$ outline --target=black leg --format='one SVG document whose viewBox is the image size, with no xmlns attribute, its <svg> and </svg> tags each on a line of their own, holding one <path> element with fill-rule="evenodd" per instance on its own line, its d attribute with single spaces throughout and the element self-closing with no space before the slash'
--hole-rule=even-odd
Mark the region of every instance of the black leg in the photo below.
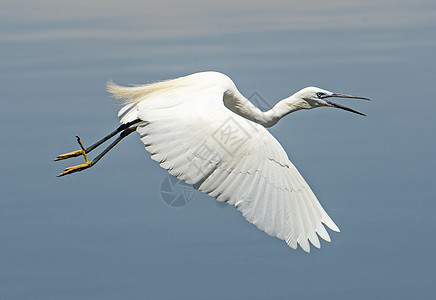
<svg viewBox="0 0 436 300">
<path fill-rule="evenodd" d="M 118 133 L 121 132 L 123 132 L 130 127 L 135 124 L 141 121 L 140 119 L 137 119 L 133 121 L 122 125 L 119 127 L 114 131 L 102 139 L 96 142 L 96 143 L 85 149 L 85 153 L 89 153 L 90 152 L 94 149 L 114 136 Z"/>
<path fill-rule="evenodd" d="M 130 126 L 134 124 L 139 122 L 141 120 L 135 120 L 135 121 L 125 124 L 121 126 L 116 130 L 101 140 L 91 146 L 92 147 L 85 148 L 81 142 L 80 138 L 77 137 L 78 142 L 82 150 L 79 150 L 62 155 L 58 156 L 57 160 L 65 159 L 71 157 L 82 155 L 84 156 L 86 163 L 71 167 L 65 169 L 63 173 L 59 174 L 58 177 L 73 173 L 78 172 L 91 167 L 94 165 L 116 145 L 123 139 L 136 130 L 137 126 L 129 127 L 125 127 L 128 125 Z M 86 154 L 94 149 L 118 133 L 118 132 L 122 132 L 117 139 L 116 139 L 96 157 L 91 161 L 89 161 Z"/>
<path fill-rule="evenodd" d="M 82 149 L 67 153 L 57 156 L 54 160 L 56 161 L 79 156 L 83 155 L 87 161 L 86 154 L 90 152 L 108 140 L 114 136 L 118 133 L 123 131 L 127 129 L 133 125 L 141 121 L 140 119 L 137 119 L 133 121 L 125 124 L 123 124 L 117 128 L 117 129 L 106 136 L 89 147 L 85 148 L 81 142 L 80 138 L 77 135 L 76 137 L 79 144 Z"/>
<path fill-rule="evenodd" d="M 129 135 L 133 132 L 135 132 L 137 127 L 135 126 L 136 127 L 131 127 L 126 129 L 121 133 L 117 139 L 116 139 L 105 149 L 97 156 L 91 161 L 90 166 L 92 166 L 94 165 L 105 155 L 115 146 L 123 139 Z"/>
</svg>

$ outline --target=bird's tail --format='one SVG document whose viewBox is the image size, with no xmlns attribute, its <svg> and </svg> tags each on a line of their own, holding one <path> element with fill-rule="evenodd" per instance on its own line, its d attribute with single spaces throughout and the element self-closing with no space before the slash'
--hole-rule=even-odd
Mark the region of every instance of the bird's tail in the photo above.
<svg viewBox="0 0 436 300">
<path fill-rule="evenodd" d="M 111 81 L 110 80 L 107 84 L 107 91 L 112 94 L 114 98 L 122 100 L 121 105 L 125 105 L 140 101 L 140 99 L 144 97 L 147 93 L 146 94 L 146 89 L 143 88 L 146 86 L 121 86 Z"/>
<path fill-rule="evenodd" d="M 181 82 L 181 78 L 177 78 L 148 84 L 131 86 L 122 86 L 118 85 L 111 81 L 107 82 L 107 91 L 112 94 L 113 97 L 117 99 L 121 99 L 125 100 L 120 104 L 125 105 L 133 103 L 138 103 L 159 93 L 164 92 L 178 88 L 180 88 L 183 83 Z"/>
<path fill-rule="evenodd" d="M 175 93 L 185 86 L 189 86 L 189 83 L 182 77 L 148 84 L 132 86 L 120 86 L 111 81 L 107 82 L 107 90 L 114 98 L 122 100 L 120 103 L 122 107 L 118 114 L 121 122 L 126 123 L 135 120 L 137 116 L 136 108 L 139 103 L 158 95 L 168 95 L 168 93 Z"/>
</svg>

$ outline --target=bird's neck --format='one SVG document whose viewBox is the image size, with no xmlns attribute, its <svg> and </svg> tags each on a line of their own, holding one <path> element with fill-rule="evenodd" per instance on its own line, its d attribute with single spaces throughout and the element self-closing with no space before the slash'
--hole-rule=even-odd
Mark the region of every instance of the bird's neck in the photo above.
<svg viewBox="0 0 436 300">
<path fill-rule="evenodd" d="M 295 97 L 291 96 L 280 101 L 271 109 L 267 111 L 262 113 L 262 119 L 257 122 L 266 127 L 270 127 L 274 125 L 282 118 L 290 113 L 306 108 L 303 104 L 305 103 Z"/>
<path fill-rule="evenodd" d="M 306 103 L 299 98 L 293 95 L 280 101 L 271 109 L 265 112 L 262 111 L 247 99 L 235 89 L 224 94 L 224 103 L 226 107 L 235 113 L 242 116 L 247 119 L 257 123 L 266 127 L 270 127 L 274 125 L 282 118 L 290 113 L 301 109 L 308 108 L 303 105 Z"/>
</svg>

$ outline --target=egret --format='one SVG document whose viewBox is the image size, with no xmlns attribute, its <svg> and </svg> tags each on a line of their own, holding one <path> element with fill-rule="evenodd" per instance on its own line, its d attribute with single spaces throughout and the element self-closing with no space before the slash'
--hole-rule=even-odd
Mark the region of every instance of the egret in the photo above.
<svg viewBox="0 0 436 300">
<path fill-rule="evenodd" d="M 86 163 L 67 168 L 58 177 L 84 170 L 93 166 L 111 149 L 124 138 L 133 132 L 138 132 L 146 150 L 151 153 L 151 158 L 157 162 L 172 175 L 221 202 L 225 202 L 236 207 L 248 221 L 270 235 L 283 240 L 295 250 L 299 244 L 305 252 L 310 252 L 310 243 L 320 249 L 320 242 L 318 236 L 330 243 L 330 238 L 325 226 L 339 233 L 339 229 L 323 208 L 309 186 L 289 159 L 283 148 L 267 129 L 275 124 L 283 117 L 298 110 L 322 107 L 332 107 L 363 115 L 359 112 L 331 101 L 332 97 L 370 100 L 366 98 L 336 93 L 314 87 L 307 87 L 280 101 L 270 110 L 263 112 L 240 93 L 231 79 L 223 74 L 211 71 L 197 73 L 182 77 L 144 85 L 124 87 L 108 82 L 107 89 L 115 98 L 124 100 L 118 114 L 121 125 L 114 131 L 86 149 L 78 136 L 77 141 L 82 149 L 57 156 L 56 161 L 78 156 L 84 156 Z M 87 154 L 119 133 L 119 135 L 111 144 L 92 160 L 88 160 Z"/>
</svg>

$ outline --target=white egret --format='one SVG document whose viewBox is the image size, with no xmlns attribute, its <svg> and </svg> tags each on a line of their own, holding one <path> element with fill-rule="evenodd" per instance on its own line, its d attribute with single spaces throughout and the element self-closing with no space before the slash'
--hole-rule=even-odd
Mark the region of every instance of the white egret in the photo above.
<svg viewBox="0 0 436 300">
<path fill-rule="evenodd" d="M 305 252 L 310 252 L 309 242 L 319 249 L 320 243 L 317 235 L 327 241 L 331 241 L 324 225 L 339 233 L 339 229 L 325 211 L 308 185 L 289 159 L 283 148 L 267 129 L 275 124 L 283 117 L 298 110 L 322 107 L 334 107 L 362 115 L 362 113 L 329 101 L 333 97 L 362 99 L 370 100 L 366 98 L 335 93 L 315 87 L 308 87 L 279 102 L 270 110 L 263 112 L 255 106 L 239 92 L 231 79 L 225 75 L 217 72 L 202 72 L 183 77 L 145 85 L 126 87 L 119 86 L 113 83 L 108 83 L 107 89 L 115 98 L 124 99 L 123 106 L 118 115 L 122 124 L 118 129 L 88 148 L 84 147 L 77 136 L 78 141 L 82 149 L 57 156 L 57 160 L 83 155 L 87 163 L 65 169 L 61 176 L 90 168 L 121 140 L 134 131 L 138 132 L 145 147 L 151 154 L 151 158 L 156 161 L 171 174 L 218 200 L 235 206 L 247 220 L 268 234 L 283 240 L 291 247 L 296 250 L 298 243 Z M 119 137 L 93 160 L 89 161 L 86 154 L 119 133 Z"/>
</svg>

